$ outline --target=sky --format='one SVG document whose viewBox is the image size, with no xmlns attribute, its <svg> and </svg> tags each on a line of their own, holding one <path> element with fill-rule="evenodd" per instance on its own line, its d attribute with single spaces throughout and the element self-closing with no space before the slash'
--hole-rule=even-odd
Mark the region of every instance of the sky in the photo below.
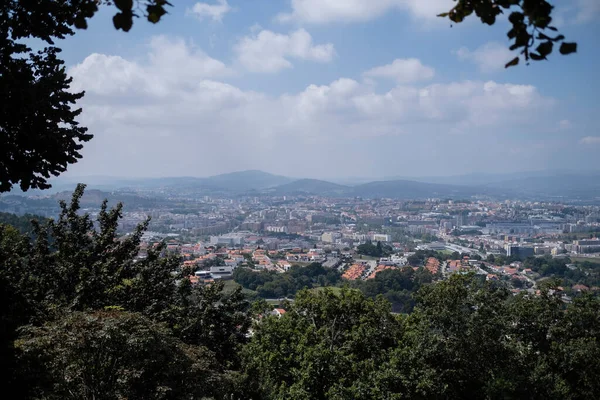
<svg viewBox="0 0 600 400">
<path fill-rule="evenodd" d="M 553 54 L 549 60 L 505 69 L 504 64 L 515 56 L 508 49 L 508 22 L 500 21 L 490 28 L 473 18 L 454 26 L 436 15 L 452 8 L 453 0 L 208 0 L 204 2 L 178 0 L 156 26 L 138 18 L 129 34 L 113 29 L 111 18 L 117 10 L 106 6 L 90 21 L 88 29 L 58 43 L 73 81 L 72 90 L 85 90 L 80 120 L 95 137 L 83 147 L 83 159 L 70 167 L 65 177 L 93 176 L 137 177 L 204 176 L 250 169 L 297 177 L 324 178 L 404 176 L 412 177 L 566 169 L 571 170 L 600 170 L 600 80 L 597 73 L 600 55 L 600 0 L 576 0 L 556 3 L 555 22 L 568 41 L 578 41 L 578 54 L 567 56 Z"/>
</svg>

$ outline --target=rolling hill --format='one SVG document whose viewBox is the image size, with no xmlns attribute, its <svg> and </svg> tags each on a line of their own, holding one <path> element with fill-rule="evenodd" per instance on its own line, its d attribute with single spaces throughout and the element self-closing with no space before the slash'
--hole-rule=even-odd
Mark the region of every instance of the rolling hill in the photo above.
<svg viewBox="0 0 600 400">
<path fill-rule="evenodd" d="M 546 176 L 543 172 L 500 174 L 473 174 L 460 176 L 416 179 L 388 179 L 352 185 L 335 183 L 316 179 L 296 179 L 255 170 L 248 170 L 206 177 L 176 177 L 137 179 L 114 178 L 112 181 L 106 177 L 89 181 L 84 178 L 77 179 L 88 183 L 88 190 L 86 194 L 92 195 L 91 189 L 111 190 L 129 188 L 136 192 L 140 189 L 147 194 L 183 193 L 188 196 L 203 195 L 293 195 L 302 194 L 337 197 L 356 196 L 371 198 L 382 197 L 404 199 L 442 198 L 469 198 L 476 195 L 486 195 L 498 198 L 515 198 L 549 200 L 571 199 L 581 201 L 600 201 L 600 172 L 584 172 L 580 173 L 548 171 Z M 58 178 L 55 189 L 71 191 L 75 186 L 73 182 Z M 56 190 L 38 194 L 50 194 Z M 68 183 L 71 187 L 64 187 Z"/>
<path fill-rule="evenodd" d="M 273 194 L 283 195 L 306 194 L 324 196 L 332 196 L 332 197 L 349 195 L 352 191 L 352 187 L 341 185 L 326 181 L 313 179 L 301 179 L 273 188 L 270 192 Z"/>
<path fill-rule="evenodd" d="M 210 186 L 226 189 L 228 188 L 235 191 L 261 190 L 279 186 L 290 183 L 294 179 L 286 177 L 272 174 L 257 170 L 249 170 L 243 171 L 218 175 L 206 178 L 201 178 Z"/>
</svg>

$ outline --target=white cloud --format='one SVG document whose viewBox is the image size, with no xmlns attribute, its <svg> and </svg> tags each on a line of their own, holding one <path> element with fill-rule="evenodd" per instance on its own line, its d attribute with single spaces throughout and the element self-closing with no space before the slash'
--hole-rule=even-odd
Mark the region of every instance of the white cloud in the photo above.
<svg viewBox="0 0 600 400">
<path fill-rule="evenodd" d="M 187 8 L 186 12 L 188 15 L 192 15 L 201 20 L 208 18 L 212 19 L 214 21 L 221 22 L 224 16 L 229 12 L 233 10 L 226 0 L 217 0 L 216 4 L 212 4 L 200 2 L 197 2 L 191 9 Z"/>
<path fill-rule="evenodd" d="M 473 62 L 477 65 L 481 72 L 487 73 L 497 71 L 504 69 L 506 63 L 513 59 L 515 56 L 508 48 L 508 46 L 497 42 L 490 42 L 472 51 L 463 46 L 455 52 L 459 59 Z"/>
<path fill-rule="evenodd" d="M 390 64 L 373 68 L 365 72 L 364 76 L 372 78 L 387 78 L 392 79 L 400 83 L 410 83 L 429 80 L 433 78 L 435 74 L 434 69 L 424 65 L 418 59 L 412 58 L 407 59 L 396 59 Z"/>
<path fill-rule="evenodd" d="M 387 12 L 395 10 L 407 11 L 413 16 L 420 19 L 436 19 L 437 14 L 450 10 L 454 5 L 452 0 L 291 0 L 292 12 L 280 14 L 277 19 L 283 22 L 294 21 L 313 23 L 346 22 L 367 21 L 381 16 Z"/>
<path fill-rule="evenodd" d="M 587 136 L 580 139 L 579 143 L 585 145 L 600 145 L 600 136 Z"/>
<path fill-rule="evenodd" d="M 268 73 L 277 72 L 283 69 L 293 67 L 290 58 L 320 62 L 327 62 L 331 61 L 335 53 L 334 47 L 331 43 L 316 45 L 313 44 L 311 35 L 305 29 L 299 29 L 287 35 L 275 33 L 268 30 L 262 30 L 256 34 L 242 38 L 235 46 L 235 51 L 238 57 L 238 61 L 248 70 L 254 72 L 261 72 Z"/>
<path fill-rule="evenodd" d="M 207 175 L 219 172 L 255 168 L 296 176 L 323 176 L 323 171 L 339 171 L 345 175 L 379 173 L 390 168 L 410 168 L 432 154 L 440 155 L 422 168 L 442 168 L 449 159 L 443 156 L 452 151 L 473 152 L 467 162 L 482 163 L 492 156 L 502 158 L 503 144 L 514 148 L 514 134 L 520 131 L 530 132 L 549 119 L 544 117 L 553 101 L 543 96 L 532 86 L 470 81 L 444 83 L 399 85 L 388 91 L 347 78 L 340 78 L 326 85 L 309 85 L 299 92 L 279 95 L 244 90 L 221 80 L 231 72 L 224 64 L 207 56 L 185 41 L 160 37 L 153 39 L 148 58 L 142 62 L 110 55 L 92 54 L 70 70 L 76 87 L 88 91 L 83 103 L 82 121 L 96 137 L 85 147 L 83 160 L 71 168 L 72 173 L 83 175 L 91 174 L 141 176 Z M 482 146 L 487 146 L 486 156 L 478 159 Z M 160 58 L 161 51 L 174 51 L 169 57 Z M 458 142 L 452 132 L 467 135 Z"/>
<path fill-rule="evenodd" d="M 193 85 L 204 78 L 219 78 L 233 75 L 233 71 L 223 63 L 209 56 L 199 49 L 179 38 L 172 38 L 164 36 L 156 36 L 151 38 L 148 46 L 149 50 L 146 63 L 142 64 L 127 60 L 119 56 L 106 55 L 94 53 L 78 64 L 69 69 L 69 74 L 74 77 L 73 90 L 79 91 L 84 90 L 101 95 L 117 93 L 127 94 L 132 90 L 142 88 L 145 94 L 160 95 L 166 95 L 174 90 L 178 90 L 182 85 Z"/>
</svg>

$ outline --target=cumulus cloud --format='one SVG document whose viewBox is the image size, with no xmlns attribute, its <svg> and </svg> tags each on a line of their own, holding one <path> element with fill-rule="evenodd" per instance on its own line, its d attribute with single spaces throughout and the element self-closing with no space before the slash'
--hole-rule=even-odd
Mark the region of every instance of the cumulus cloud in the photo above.
<svg viewBox="0 0 600 400">
<path fill-rule="evenodd" d="M 129 95 L 132 91 L 142 89 L 144 94 L 153 95 L 167 95 L 183 86 L 194 85 L 197 81 L 207 78 L 220 78 L 233 75 L 233 70 L 222 62 L 211 57 L 199 49 L 179 38 L 172 38 L 165 36 L 155 36 L 149 41 L 147 58 L 144 63 L 139 63 L 117 56 L 93 53 L 80 63 L 69 69 L 69 73 L 74 79 L 72 89 L 78 91 L 85 90 L 91 93 L 102 95 L 118 93 Z"/>
<path fill-rule="evenodd" d="M 207 19 L 211 19 L 214 21 L 221 22 L 224 16 L 228 13 L 233 10 L 226 0 L 216 0 L 218 1 L 214 4 L 205 3 L 201 2 L 197 2 L 192 8 L 188 8 L 186 11 L 187 15 L 192 15 L 200 20 Z"/>
<path fill-rule="evenodd" d="M 433 78 L 435 73 L 433 68 L 423 65 L 418 59 L 412 58 L 407 59 L 396 59 L 390 64 L 373 68 L 365 72 L 364 76 L 372 78 L 385 78 L 392 79 L 400 83 L 410 83 L 429 80 Z"/>
<path fill-rule="evenodd" d="M 581 138 L 579 142 L 584 145 L 600 145 L 600 136 L 588 136 Z"/>
<path fill-rule="evenodd" d="M 229 68 L 181 39 L 153 38 L 147 59 L 140 61 L 104 54 L 93 54 L 69 70 L 77 88 L 86 88 L 87 94 L 83 101 L 82 123 L 96 136 L 84 149 L 84 160 L 72 167 L 75 173 L 140 176 L 206 175 L 227 171 L 255 168 L 296 176 L 323 176 L 324 171 L 337 171 L 339 175 L 378 174 L 391 168 L 410 168 L 434 153 L 440 156 L 419 169 L 431 171 L 443 165 L 447 151 L 474 151 L 468 162 L 486 162 L 492 152 L 501 151 L 502 136 L 520 129 L 529 131 L 546 118 L 539 117 L 553 103 L 532 86 L 473 81 L 425 84 L 400 84 L 390 90 L 378 91 L 376 87 L 348 78 L 339 78 L 326 85 L 308 85 L 300 91 L 278 95 L 245 90 L 226 82 Z M 162 51 L 173 51 L 174 61 L 158 59 Z M 490 144 L 485 157 L 478 158 L 479 151 L 486 143 Z M 453 139 L 452 132 L 468 135 L 459 141 Z"/>
<path fill-rule="evenodd" d="M 437 14 L 447 11 L 453 7 L 453 0 L 419 0 L 291 0 L 292 12 L 279 14 L 278 20 L 282 22 L 296 21 L 312 23 L 347 22 L 367 21 L 379 17 L 387 12 L 394 10 L 408 11 L 412 16 L 421 19 L 435 19 Z"/>
<path fill-rule="evenodd" d="M 507 46 L 497 42 L 490 42 L 472 51 L 465 47 L 462 47 L 458 50 L 455 53 L 459 59 L 473 62 L 477 65 L 480 71 L 487 73 L 503 70 L 507 62 L 514 58 L 514 54 L 509 50 Z"/>
<path fill-rule="evenodd" d="M 305 29 L 299 29 L 287 35 L 277 33 L 267 30 L 263 30 L 250 36 L 243 37 L 236 45 L 235 50 L 239 61 L 243 67 L 252 72 L 273 73 L 292 66 L 290 58 L 320 62 L 330 62 L 335 54 L 334 46 L 330 43 L 315 45 L 310 34 Z"/>
</svg>

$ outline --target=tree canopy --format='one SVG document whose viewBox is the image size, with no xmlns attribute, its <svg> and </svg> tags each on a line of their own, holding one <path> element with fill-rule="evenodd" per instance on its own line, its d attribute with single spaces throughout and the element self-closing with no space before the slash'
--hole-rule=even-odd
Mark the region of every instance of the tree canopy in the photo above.
<svg viewBox="0 0 600 400">
<path fill-rule="evenodd" d="M 137 258 L 140 247 L 140 238 L 147 226 L 146 221 L 132 234 L 122 238 L 117 235 L 118 221 L 122 216 L 120 204 L 109 210 L 105 201 L 97 218 L 97 230 L 88 214 L 80 214 L 79 203 L 85 187 L 79 185 L 70 203 L 61 202 L 62 212 L 57 220 L 50 220 L 44 224 L 34 223 L 33 237 L 23 236 L 11 226 L 0 225 L 0 289 L 2 304 L 0 311 L 0 347 L 1 377 L 9 388 L 26 398 L 185 398 L 217 395 L 217 391 L 230 386 L 229 370 L 239 370 L 241 345 L 246 342 L 252 311 L 240 288 L 231 292 L 224 292 L 222 282 L 206 287 L 192 287 L 187 277 L 190 272 L 180 268 L 180 259 L 167 255 L 164 244 L 149 249 L 146 258 Z M 114 385 L 112 376 L 120 371 L 126 374 Z M 191 377 L 193 371 L 202 376 Z"/>
<path fill-rule="evenodd" d="M 572 304 L 566 305 L 546 287 L 538 296 L 527 295 L 513 296 L 508 290 L 485 283 L 471 275 L 455 275 L 448 280 L 422 287 L 417 297 L 415 310 L 408 316 L 390 314 L 389 304 L 382 299 L 367 299 L 358 291 L 343 290 L 338 294 L 328 291 L 316 293 L 306 291 L 301 293 L 282 317 L 269 317 L 257 324 L 255 334 L 244 350 L 245 370 L 249 380 L 248 391 L 252 390 L 255 398 L 272 399 L 296 398 L 301 399 L 402 399 L 429 398 L 476 399 L 563 398 L 576 399 L 595 398 L 598 392 L 600 371 L 595 360 L 600 354 L 600 301 L 590 296 L 577 297 Z"/>
</svg>

